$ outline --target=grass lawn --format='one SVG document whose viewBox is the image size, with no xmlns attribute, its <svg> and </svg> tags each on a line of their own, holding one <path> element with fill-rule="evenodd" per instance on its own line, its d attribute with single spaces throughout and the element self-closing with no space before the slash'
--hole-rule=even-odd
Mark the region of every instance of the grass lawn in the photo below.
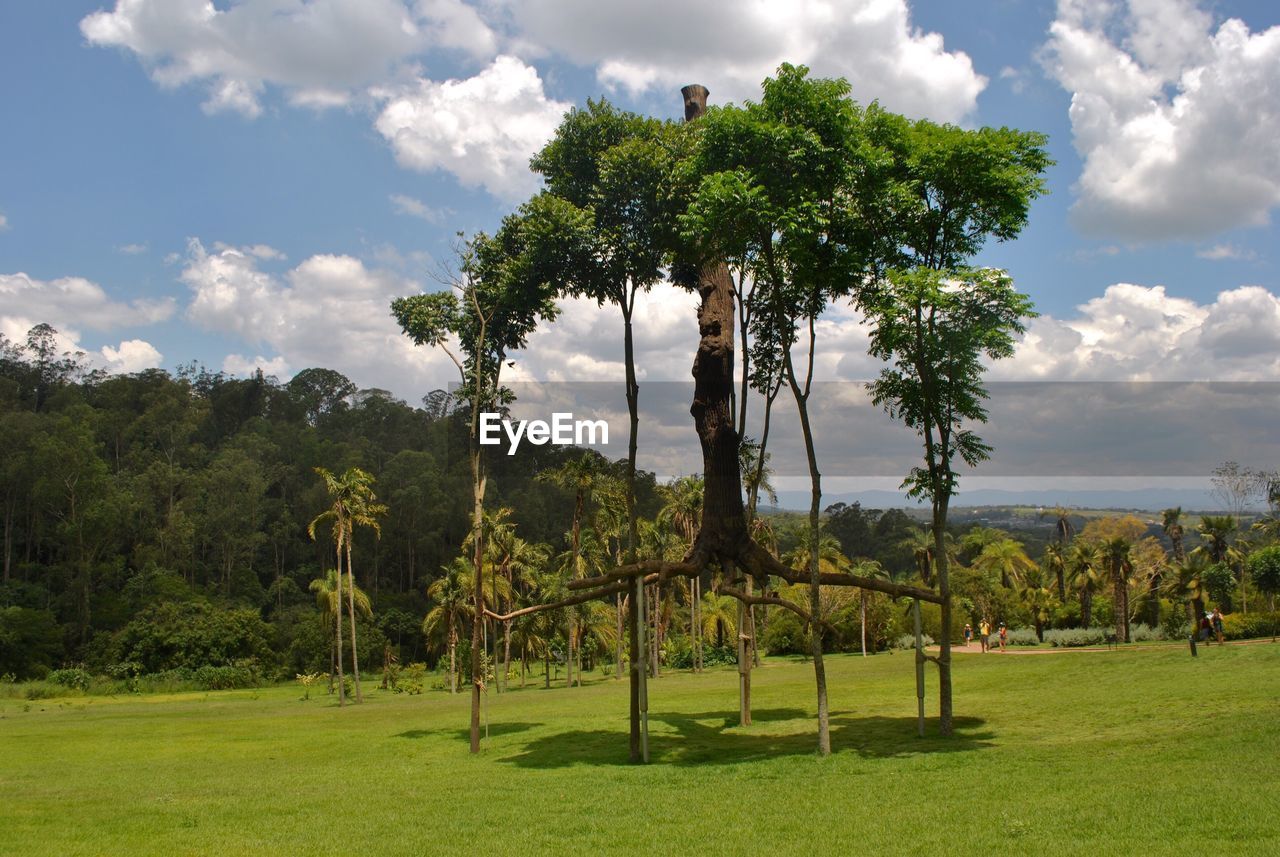
<svg viewBox="0 0 1280 857">
<path fill-rule="evenodd" d="M 531 688 L 488 697 L 490 736 L 478 758 L 466 751 L 467 698 L 435 692 L 409 698 L 369 689 L 365 706 L 340 710 L 323 692 L 304 703 L 299 687 L 142 697 L 0 700 L 0 854 L 258 854 L 595 853 L 602 852 L 752 854 L 1103 855 L 1280 855 L 1280 644 L 1204 648 L 1195 660 L 1182 649 L 1058 654 L 1040 657 L 958 656 L 955 671 L 960 734 L 952 740 L 915 737 L 912 659 L 909 655 L 835 656 L 827 660 L 833 713 L 832 757 L 815 757 L 812 669 L 800 661 L 775 660 L 755 673 L 755 726 L 738 729 L 735 671 L 668 675 L 651 684 L 653 765 L 627 765 L 626 684 L 596 677 L 581 690 Z M 468 846 L 478 828 L 482 845 Z"/>
</svg>

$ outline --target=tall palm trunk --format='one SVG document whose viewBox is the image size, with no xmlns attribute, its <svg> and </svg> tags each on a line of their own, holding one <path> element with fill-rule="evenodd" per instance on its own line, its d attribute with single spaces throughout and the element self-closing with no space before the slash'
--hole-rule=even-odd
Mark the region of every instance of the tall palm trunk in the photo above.
<svg viewBox="0 0 1280 857">
<path fill-rule="evenodd" d="M 351 547 L 352 537 L 349 533 L 346 542 L 346 550 L 348 593 L 348 604 L 350 624 L 351 646 L 353 666 L 353 677 L 357 702 L 362 704 L 363 700 L 358 659 L 356 621 L 354 603 L 354 574 L 351 556 L 352 552 Z"/>
<path fill-rule="evenodd" d="M 343 656 L 342 625 L 343 619 L 342 571 L 343 549 L 343 536 L 340 530 L 336 552 L 337 565 L 335 626 L 336 638 L 338 685 L 339 705 L 344 706 L 346 701 Z"/>
<path fill-rule="evenodd" d="M 451 612 L 449 619 L 448 643 L 449 655 L 450 694 L 457 694 L 457 673 L 456 654 L 458 635 L 455 628 L 455 619 Z"/>
</svg>

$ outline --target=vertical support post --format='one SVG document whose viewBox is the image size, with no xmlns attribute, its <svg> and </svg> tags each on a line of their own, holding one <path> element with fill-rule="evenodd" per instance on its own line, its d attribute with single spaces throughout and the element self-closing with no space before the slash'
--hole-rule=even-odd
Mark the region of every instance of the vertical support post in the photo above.
<svg viewBox="0 0 1280 857">
<path fill-rule="evenodd" d="M 649 763 L 647 678 L 648 677 L 646 660 L 647 652 L 644 636 L 648 620 L 643 574 L 634 577 L 634 597 L 638 606 L 638 627 L 640 660 L 633 666 L 638 676 L 638 695 L 640 730 L 640 741 L 641 761 L 645 764 Z"/>
<path fill-rule="evenodd" d="M 915 641 L 915 664 L 916 692 L 918 707 L 918 733 L 920 737 L 924 737 L 925 733 L 924 669 L 925 659 L 923 644 L 922 626 L 919 599 L 913 599 L 912 607 Z"/>
</svg>

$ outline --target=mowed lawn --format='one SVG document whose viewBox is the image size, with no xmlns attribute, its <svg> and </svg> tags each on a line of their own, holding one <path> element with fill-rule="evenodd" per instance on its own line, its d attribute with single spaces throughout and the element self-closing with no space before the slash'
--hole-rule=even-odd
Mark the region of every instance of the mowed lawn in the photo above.
<svg viewBox="0 0 1280 857">
<path fill-rule="evenodd" d="M 594 676 L 584 689 L 530 688 L 487 697 L 490 736 L 478 758 L 467 753 L 467 697 L 434 692 L 411 697 L 368 689 L 366 705 L 339 710 L 323 692 L 304 703 L 297 687 L 201 694 L 37 701 L 0 700 L 0 854 L 435 854 L 635 853 L 1022 855 L 1280 854 L 1280 644 L 1203 648 L 1195 660 L 1180 648 L 1066 653 L 1036 657 L 959 655 L 955 667 L 960 734 L 951 740 L 917 738 L 911 655 L 829 657 L 834 755 L 815 756 L 812 671 L 808 663 L 776 659 L 755 673 L 755 726 L 738 729 L 735 671 L 668 675 L 651 684 L 653 765 L 627 765 L 626 683 Z M 933 668 L 929 673 L 930 713 L 936 708 Z"/>
</svg>

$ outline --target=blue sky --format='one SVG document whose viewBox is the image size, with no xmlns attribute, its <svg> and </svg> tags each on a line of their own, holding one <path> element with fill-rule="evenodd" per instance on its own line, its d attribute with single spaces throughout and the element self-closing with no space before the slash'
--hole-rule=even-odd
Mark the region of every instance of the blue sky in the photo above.
<svg viewBox="0 0 1280 857">
<path fill-rule="evenodd" d="M 566 107 L 600 95 L 642 112 L 675 115 L 679 85 L 697 79 L 719 100 L 746 97 L 779 60 L 806 62 L 819 74 L 849 76 L 859 99 L 966 125 L 1008 125 L 1047 132 L 1056 164 L 1023 238 L 985 251 L 982 261 L 1007 267 L 1044 314 L 999 377 L 1068 380 L 1277 380 L 1280 327 L 1273 216 L 1280 199 L 1280 10 L 1272 3 L 1180 0 L 919 2 L 898 1 L 593 3 L 438 0 L 120 0 L 115 6 L 62 0 L 0 5 L 0 285 L 0 330 L 14 340 L 33 322 L 49 321 L 99 364 L 122 372 L 191 361 L 242 374 L 261 364 L 282 378 L 310 365 L 332 365 L 366 387 L 386 387 L 410 401 L 450 380 L 449 365 L 398 340 L 384 309 L 389 296 L 431 287 L 432 260 L 446 259 L 454 232 L 490 228 L 534 186 L 521 166 Z M 521 379 L 595 381 L 618 378 L 616 321 L 607 310 L 571 303 L 561 323 L 539 333 L 516 374 Z M 687 297 L 658 289 L 641 315 L 641 377 L 684 379 L 696 334 Z M 853 313 L 838 309 L 826 325 L 822 371 L 828 380 L 866 378 L 865 335 Z"/>
</svg>

